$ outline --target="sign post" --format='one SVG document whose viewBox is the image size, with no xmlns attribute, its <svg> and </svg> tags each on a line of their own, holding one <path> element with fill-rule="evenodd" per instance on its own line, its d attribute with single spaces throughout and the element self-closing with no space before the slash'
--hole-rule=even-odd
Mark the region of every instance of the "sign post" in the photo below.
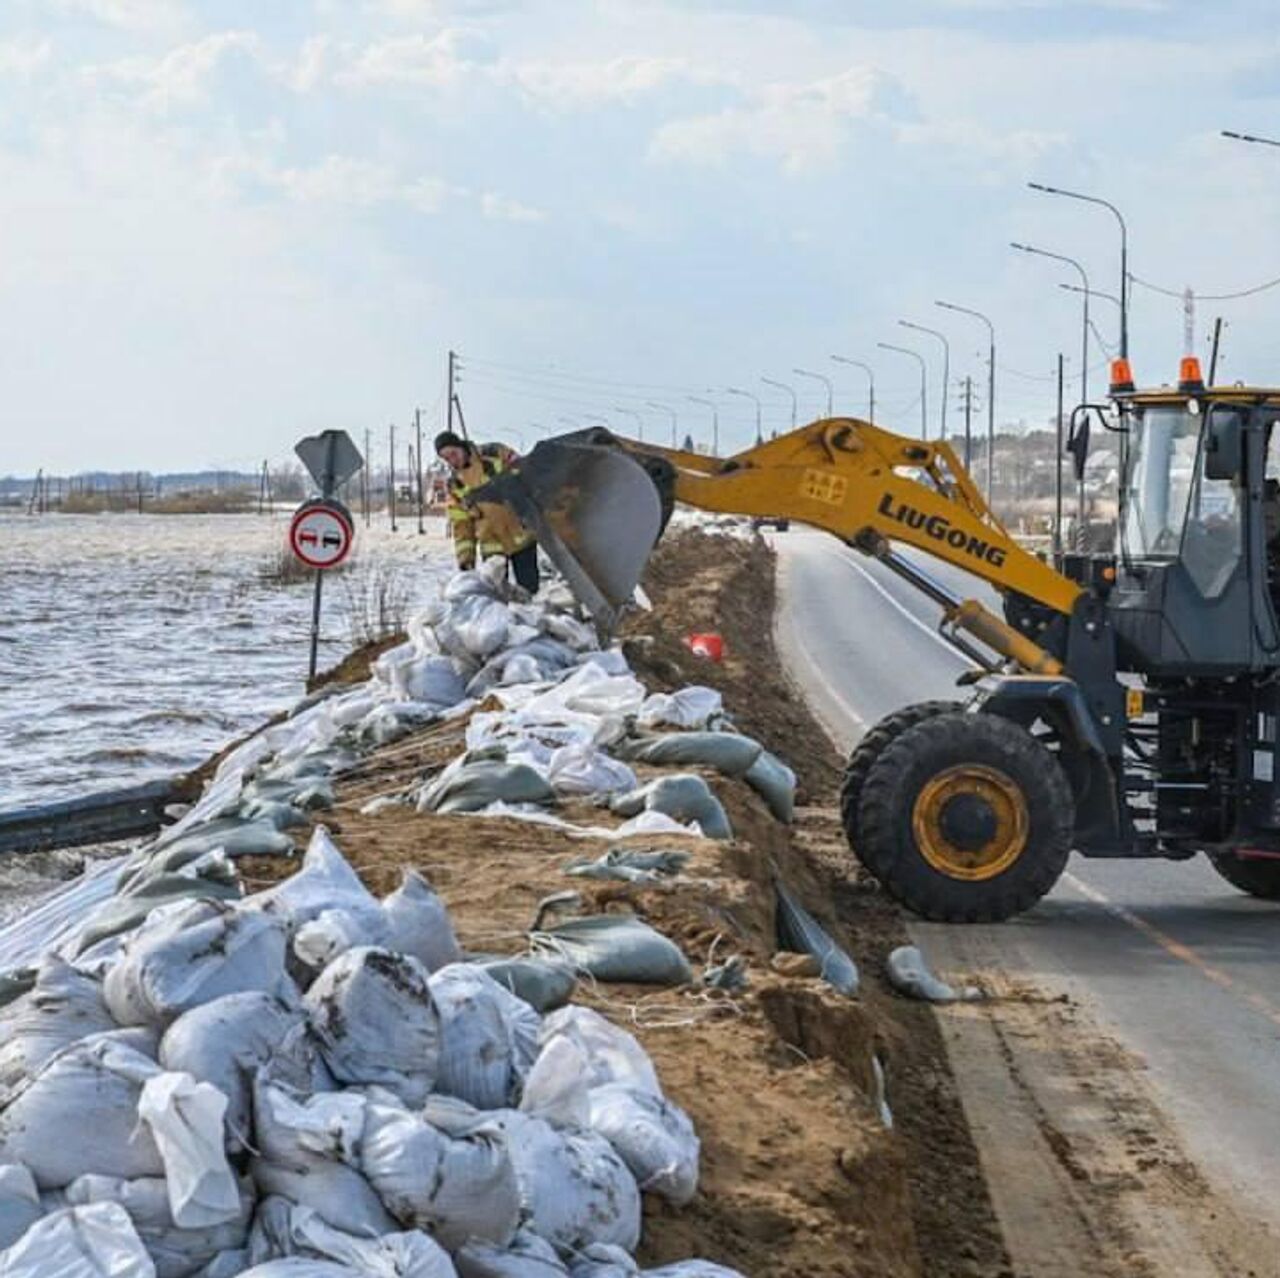
<svg viewBox="0 0 1280 1278">
<path fill-rule="evenodd" d="M 297 560 L 316 571 L 310 637 L 309 680 L 316 678 L 323 578 L 325 570 L 339 566 L 349 556 L 354 540 L 354 522 L 347 508 L 333 496 L 337 489 L 363 467 L 363 458 L 345 431 L 327 430 L 316 436 L 306 437 L 295 446 L 295 452 L 321 490 L 321 497 L 302 502 L 292 517 L 289 530 L 289 545 Z"/>
</svg>

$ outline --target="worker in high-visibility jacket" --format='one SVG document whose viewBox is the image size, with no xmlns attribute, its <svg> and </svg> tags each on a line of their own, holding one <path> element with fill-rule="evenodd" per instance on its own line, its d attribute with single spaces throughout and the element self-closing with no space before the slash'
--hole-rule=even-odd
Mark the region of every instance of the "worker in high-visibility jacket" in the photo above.
<svg viewBox="0 0 1280 1278">
<path fill-rule="evenodd" d="M 540 582 L 535 537 L 508 507 L 499 503 L 475 502 L 470 495 L 494 477 L 509 469 L 519 458 L 514 450 L 500 443 L 475 444 L 450 431 L 443 431 L 435 439 L 435 452 L 449 467 L 447 513 L 458 566 L 464 570 L 473 568 L 477 561 L 500 555 L 505 557 L 518 584 L 531 594 L 537 593 Z"/>
</svg>

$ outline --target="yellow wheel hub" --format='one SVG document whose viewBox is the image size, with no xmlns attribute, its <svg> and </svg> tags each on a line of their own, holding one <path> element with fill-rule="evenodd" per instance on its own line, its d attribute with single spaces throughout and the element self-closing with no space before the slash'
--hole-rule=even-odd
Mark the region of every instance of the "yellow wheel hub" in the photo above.
<svg viewBox="0 0 1280 1278">
<path fill-rule="evenodd" d="M 921 788 L 912 809 L 912 828 L 918 850 L 932 868 L 954 879 L 971 882 L 992 879 L 1008 869 L 1025 850 L 1029 832 L 1029 818 L 1025 798 L 1019 785 L 1001 770 L 978 764 L 961 764 L 940 771 Z"/>
</svg>

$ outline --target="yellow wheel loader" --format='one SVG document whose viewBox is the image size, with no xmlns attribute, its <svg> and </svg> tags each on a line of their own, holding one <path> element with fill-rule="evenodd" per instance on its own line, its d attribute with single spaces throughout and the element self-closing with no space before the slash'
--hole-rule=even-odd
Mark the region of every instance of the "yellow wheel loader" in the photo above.
<svg viewBox="0 0 1280 1278">
<path fill-rule="evenodd" d="M 1184 859 L 1203 852 L 1230 883 L 1256 896 L 1280 899 L 1280 770 L 1276 765 L 1280 686 L 1280 516 L 1280 390 L 1203 386 L 1195 360 L 1186 360 L 1176 389 L 1135 390 L 1126 360 L 1113 367 L 1110 403 L 1076 409 L 1071 448 L 1082 476 L 1091 421 L 1115 433 L 1121 463 L 1116 553 L 1066 556 L 1056 568 L 1017 544 L 985 502 L 949 444 L 904 438 L 852 417 L 821 420 L 726 459 L 655 447 L 593 429 L 546 441 L 482 495 L 515 508 L 605 634 L 612 630 L 677 502 L 703 510 L 814 525 L 876 559 L 940 607 L 940 632 L 973 663 L 966 700 L 909 705 L 875 724 L 851 755 L 841 797 L 843 823 L 854 853 L 890 894 L 925 918 L 956 922 L 1000 921 L 1032 906 L 1055 884 L 1072 850 L 1086 856 Z M 989 583 L 1001 597 L 1003 616 L 946 588 L 901 547 L 943 560 Z"/>
</svg>

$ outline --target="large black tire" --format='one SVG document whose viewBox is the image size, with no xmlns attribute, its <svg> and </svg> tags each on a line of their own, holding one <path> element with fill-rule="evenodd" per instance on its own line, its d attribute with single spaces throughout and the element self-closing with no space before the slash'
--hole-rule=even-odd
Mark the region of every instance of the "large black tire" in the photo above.
<svg viewBox="0 0 1280 1278">
<path fill-rule="evenodd" d="M 1211 854 L 1208 859 L 1219 875 L 1233 886 L 1250 895 L 1264 900 L 1280 900 L 1280 860 L 1268 858 L 1243 858 L 1226 854 Z"/>
<path fill-rule="evenodd" d="M 841 818 L 846 837 L 854 854 L 860 856 L 860 843 L 857 823 L 863 785 L 872 766 L 887 746 L 904 732 L 926 719 L 939 714 L 962 710 L 962 703 L 948 700 L 936 700 L 913 704 L 892 712 L 875 723 L 865 734 L 851 753 L 843 775 L 841 791 Z"/>
<path fill-rule="evenodd" d="M 1074 823 L 1074 803 L 1070 785 L 1056 758 L 1023 728 L 994 714 L 950 712 L 929 716 L 896 737 L 873 762 L 863 782 L 857 820 L 860 859 L 890 895 L 921 917 L 935 921 L 971 923 L 1002 921 L 1031 907 L 1054 886 L 1068 860 Z"/>
</svg>

